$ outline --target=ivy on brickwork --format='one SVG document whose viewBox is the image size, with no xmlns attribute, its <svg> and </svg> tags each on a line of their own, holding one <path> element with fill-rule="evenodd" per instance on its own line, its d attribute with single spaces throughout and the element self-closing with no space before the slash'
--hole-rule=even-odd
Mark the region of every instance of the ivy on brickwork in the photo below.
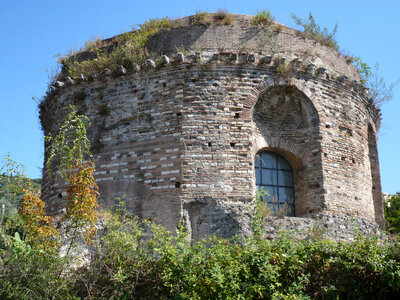
<svg viewBox="0 0 400 300">
<path fill-rule="evenodd" d="M 46 166 L 50 177 L 51 175 L 51 169 L 53 160 L 57 158 L 59 159 L 59 170 L 63 178 L 68 178 L 71 171 L 76 166 L 87 160 L 92 160 L 92 155 L 90 151 L 90 142 L 87 137 L 86 126 L 90 126 L 90 122 L 88 117 L 76 113 L 74 105 L 67 108 L 70 112 L 62 124 L 57 135 L 54 137 L 50 136 L 46 136 L 45 139 L 50 145 L 47 149 L 49 155 Z"/>
<path fill-rule="evenodd" d="M 74 238 L 77 232 L 82 232 L 87 243 L 91 243 L 96 231 L 95 225 L 97 220 L 96 208 L 98 207 L 97 198 L 98 194 L 98 187 L 93 175 L 95 169 L 92 155 L 90 151 L 90 143 L 87 137 L 86 130 L 86 124 L 91 125 L 87 116 L 76 114 L 74 105 L 69 107 L 70 112 L 62 124 L 58 133 L 55 137 L 47 136 L 46 141 L 50 144 L 46 151 L 49 151 L 49 157 L 47 162 L 48 173 L 50 177 L 52 164 L 55 159 L 59 159 L 59 170 L 62 176 L 69 184 L 67 191 L 69 197 L 69 201 L 66 214 L 63 218 L 67 225 L 67 232 L 72 231 Z"/>
</svg>

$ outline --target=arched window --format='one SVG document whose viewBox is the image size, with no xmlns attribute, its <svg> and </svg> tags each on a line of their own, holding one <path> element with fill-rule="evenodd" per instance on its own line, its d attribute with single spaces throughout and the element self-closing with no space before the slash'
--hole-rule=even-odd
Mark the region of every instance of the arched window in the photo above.
<svg viewBox="0 0 400 300">
<path fill-rule="evenodd" d="M 257 190 L 262 189 L 262 200 L 267 202 L 272 211 L 275 213 L 279 212 L 289 216 L 295 216 L 294 191 L 293 172 L 292 168 L 285 158 L 275 153 L 266 151 L 260 151 L 255 158 L 255 169 Z"/>
</svg>

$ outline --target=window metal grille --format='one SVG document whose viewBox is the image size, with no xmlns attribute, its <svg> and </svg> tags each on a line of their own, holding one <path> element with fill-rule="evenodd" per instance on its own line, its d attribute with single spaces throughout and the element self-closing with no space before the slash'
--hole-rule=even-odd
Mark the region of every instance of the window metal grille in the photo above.
<svg viewBox="0 0 400 300">
<path fill-rule="evenodd" d="M 275 213 L 282 212 L 286 215 L 291 216 L 295 216 L 294 186 L 293 175 L 293 170 L 285 158 L 275 153 L 266 151 L 260 151 L 255 158 L 255 169 L 257 190 L 261 190 L 260 193 L 263 201 L 266 201 L 271 210 Z"/>
</svg>

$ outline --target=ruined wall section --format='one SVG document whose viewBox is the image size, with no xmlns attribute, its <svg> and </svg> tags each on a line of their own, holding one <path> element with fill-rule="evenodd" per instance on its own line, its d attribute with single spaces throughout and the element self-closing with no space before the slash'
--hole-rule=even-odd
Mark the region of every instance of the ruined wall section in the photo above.
<svg viewBox="0 0 400 300">
<path fill-rule="evenodd" d="M 192 236 L 196 241 L 209 232 L 209 228 L 215 228 L 215 233 L 222 236 L 242 233 L 248 229 L 248 221 L 245 217 L 249 210 L 254 194 L 253 176 L 253 159 L 251 148 L 251 135 L 252 131 L 251 120 L 243 118 L 242 114 L 243 108 L 249 89 L 268 75 L 259 70 L 255 71 L 247 66 L 240 69 L 215 62 L 206 66 L 197 65 L 188 67 L 183 113 L 184 119 L 182 128 L 185 146 L 185 155 L 183 159 L 183 181 L 182 199 L 184 207 L 184 216 L 190 225 Z"/>
<path fill-rule="evenodd" d="M 166 68 L 161 71 L 116 78 L 105 77 L 98 81 L 68 88 L 60 97 L 54 100 L 53 112 L 48 123 L 58 124 L 52 127 L 53 136 L 67 112 L 62 108 L 74 104 L 78 112 L 89 117 L 92 123 L 88 130 L 88 136 L 91 142 L 96 164 L 95 176 L 101 192 L 99 202 L 102 207 L 110 208 L 121 200 L 125 201 L 130 209 L 139 215 L 150 216 L 155 214 L 149 208 L 143 209 L 144 199 L 132 199 L 137 194 L 155 194 L 162 202 L 166 203 L 170 211 L 165 213 L 173 213 L 175 225 L 180 216 L 179 184 L 181 176 L 181 158 L 183 151 L 181 118 L 178 113 L 183 101 L 183 94 L 184 76 L 180 69 Z M 65 205 L 67 198 L 65 191 L 66 184 L 57 176 L 49 180 L 45 169 L 44 176 L 43 197 L 48 200 L 52 215 L 58 213 Z M 138 191 L 132 194 L 128 194 L 127 182 L 137 183 L 143 191 Z M 158 210 L 159 206 L 152 209 Z"/>
<path fill-rule="evenodd" d="M 234 218 L 244 214 L 253 198 L 255 189 L 254 166 L 254 155 L 261 147 L 254 143 L 253 139 L 257 132 L 247 101 L 250 93 L 266 82 L 279 88 L 290 88 L 292 83 L 281 79 L 273 67 L 244 65 L 234 67 L 223 64 L 214 63 L 209 65 L 188 67 L 186 75 L 187 86 L 184 90 L 183 123 L 183 135 L 185 151 L 183 162 L 182 201 L 185 213 L 194 235 L 202 236 L 208 226 L 214 223 L 216 228 L 223 228 L 224 218 Z M 277 151 L 286 149 L 303 162 L 299 169 L 295 166 L 297 177 L 297 186 L 304 185 L 304 191 L 297 189 L 300 204 L 296 204 L 296 216 L 327 212 L 363 217 L 374 222 L 374 214 L 371 210 L 372 200 L 370 178 L 367 171 L 368 161 L 364 156 L 369 154 L 366 148 L 366 132 L 360 131 L 365 125 L 369 116 L 369 111 L 358 96 L 339 84 L 337 88 L 342 91 L 331 92 L 327 79 L 315 78 L 305 73 L 299 73 L 292 89 L 296 90 L 298 86 L 305 85 L 304 90 L 312 91 L 312 97 L 317 106 L 311 114 L 309 122 L 313 126 L 298 129 L 298 134 L 281 123 L 281 131 L 269 134 L 270 147 Z M 284 147 L 277 141 L 277 136 L 291 143 Z M 217 209 L 225 206 L 225 213 Z M 349 128 L 357 133 L 350 135 Z M 296 107 L 289 113 L 296 114 Z M 258 91 L 261 97 L 266 91 Z M 348 113 L 353 114 L 349 120 Z"/>
<path fill-rule="evenodd" d="M 375 222 L 383 228 L 385 228 L 386 223 L 384 215 L 384 211 L 382 203 L 382 190 L 380 174 L 380 168 L 379 163 L 377 141 L 377 137 L 372 125 L 371 122 L 368 126 L 368 144 L 369 156 L 368 154 L 369 162 L 369 168 L 371 176 L 372 184 L 372 194 L 375 216 Z"/>
<path fill-rule="evenodd" d="M 371 221 L 375 221 L 371 189 L 371 176 L 369 172 L 369 166 L 367 136 L 367 126 L 370 116 L 365 100 L 345 86 L 336 84 L 330 85 L 326 82 L 322 81 L 317 83 L 318 89 L 314 95 L 319 98 L 322 105 L 326 121 L 321 128 L 322 138 L 321 144 L 322 144 L 324 179 L 325 187 L 325 196 L 326 210 L 329 211 L 339 212 L 346 215 L 363 217 Z"/>
<path fill-rule="evenodd" d="M 183 26 L 181 26 L 169 31 L 164 31 L 154 36 L 149 40 L 148 47 L 151 52 L 164 54 L 170 56 L 174 55 L 176 52 L 184 50 L 204 52 L 221 53 L 221 52 L 230 53 L 243 53 L 247 52 L 252 53 L 259 53 L 262 55 L 281 56 L 285 56 L 289 61 L 295 58 L 301 59 L 306 65 L 313 61 L 316 66 L 324 65 L 328 72 L 335 77 L 345 75 L 349 78 L 359 80 L 359 76 L 351 61 L 346 59 L 339 53 L 312 40 L 303 38 L 299 31 L 281 24 L 274 26 L 260 28 L 251 24 L 251 16 L 239 15 L 232 15 L 235 19 L 232 25 L 226 26 L 210 25 L 212 26 L 197 25 L 193 24 L 190 18 L 182 19 Z"/>
<path fill-rule="evenodd" d="M 376 128 L 368 135 L 368 124 L 377 125 L 379 121 L 379 112 L 365 100 L 365 89 L 355 81 L 358 77 L 353 67 L 334 51 L 298 36 L 294 30 L 283 27 L 281 32 L 274 32 L 241 24 L 245 18 L 234 26 L 190 26 L 177 28 L 163 33 L 149 42 L 152 46 L 170 57 L 163 56 L 156 62 L 149 60 L 145 64 L 128 70 L 120 66 L 119 73 L 99 74 L 76 81 L 66 78 L 57 84 L 41 106 L 41 120 L 46 134 L 55 133 L 67 113 L 63 108 L 75 104 L 79 112 L 86 115 L 93 121 L 88 131 L 96 163 L 95 176 L 100 188 L 100 205 L 107 209 L 122 200 L 126 202 L 129 210 L 140 216 L 160 219 L 172 231 L 181 219 L 185 221 L 195 241 L 211 233 L 226 237 L 247 232 L 249 228 L 249 211 L 255 195 L 254 157 L 259 150 L 268 149 L 283 155 L 295 169 L 296 217 L 305 217 L 328 214 L 338 216 L 360 217 L 373 222 L 379 222 L 381 203 L 379 197 L 379 170 L 374 145 Z M 52 214 L 58 214 L 66 204 L 65 183 L 58 176 L 48 177 L 47 170 L 43 172 L 43 195 Z M 259 107 L 273 89 L 284 98 L 294 92 L 297 96 L 287 103 L 278 100 L 275 107 Z M 184 51 L 176 55 L 177 47 L 182 47 Z"/>
</svg>

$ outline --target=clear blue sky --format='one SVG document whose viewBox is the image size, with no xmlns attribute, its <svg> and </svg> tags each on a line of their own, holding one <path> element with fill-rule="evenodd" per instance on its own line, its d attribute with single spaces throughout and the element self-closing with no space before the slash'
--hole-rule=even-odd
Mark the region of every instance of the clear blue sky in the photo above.
<svg viewBox="0 0 400 300">
<path fill-rule="evenodd" d="M 139 24 L 150 18 L 166 17 L 177 18 L 193 14 L 198 10 L 213 12 L 220 8 L 226 8 L 229 12 L 243 14 L 254 14 L 259 10 L 268 8 L 279 22 L 289 26 L 296 27 L 290 17 L 291 12 L 302 17 L 311 11 L 320 25 L 332 28 L 337 21 L 339 25 L 337 39 L 341 48 L 356 56 L 360 56 L 367 63 L 372 66 L 379 60 L 382 77 L 389 83 L 400 77 L 400 40 L 399 36 L 400 22 L 400 0 L 328 0 L 226 1 L 216 0 L 157 1 L 153 0 L 127 1 L 122 0 L 104 1 L 66 0 L 34 1 L 2 0 L 0 8 L 0 152 L 0 158 L 9 152 L 14 160 L 21 161 L 26 167 L 27 175 L 34 178 L 40 177 L 43 159 L 43 137 L 38 120 L 37 105 L 31 97 L 42 97 L 47 89 L 48 76 L 44 69 L 53 69 L 57 63 L 54 57 L 57 53 L 65 54 L 71 48 L 76 49 L 83 45 L 86 40 L 98 36 L 105 38 L 130 30 L 132 25 Z M 379 149 L 381 173 L 384 192 L 394 193 L 400 190 L 399 174 L 400 170 L 400 115 L 400 86 L 394 92 L 394 99 L 383 107 L 383 124 L 379 134 Z"/>
</svg>

